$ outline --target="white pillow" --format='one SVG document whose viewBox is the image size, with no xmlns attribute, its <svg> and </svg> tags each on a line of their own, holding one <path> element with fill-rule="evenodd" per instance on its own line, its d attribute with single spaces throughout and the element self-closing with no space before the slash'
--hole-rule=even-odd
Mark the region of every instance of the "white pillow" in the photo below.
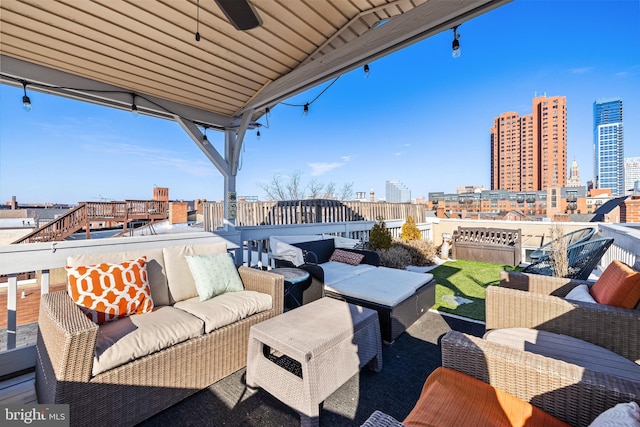
<svg viewBox="0 0 640 427">
<path fill-rule="evenodd" d="M 594 303 L 598 304 L 594 299 L 589 292 L 588 285 L 582 284 L 573 288 L 565 297 L 566 300 L 578 301 L 583 302 Z"/>
<path fill-rule="evenodd" d="M 599 415 L 588 427 L 637 427 L 640 423 L 640 406 L 635 402 L 630 402 L 628 403 L 620 403 Z"/>
<path fill-rule="evenodd" d="M 194 280 L 200 301 L 204 301 L 219 295 L 229 292 L 236 292 L 244 290 L 242 282 L 236 267 L 230 253 L 185 256 Z"/>
</svg>

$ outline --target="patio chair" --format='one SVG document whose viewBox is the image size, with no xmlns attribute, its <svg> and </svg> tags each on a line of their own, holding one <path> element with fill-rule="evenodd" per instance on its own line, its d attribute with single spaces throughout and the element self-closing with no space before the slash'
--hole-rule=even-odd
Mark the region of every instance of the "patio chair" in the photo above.
<svg viewBox="0 0 640 427">
<path fill-rule="evenodd" d="M 613 242 L 613 238 L 603 238 L 588 241 L 572 245 L 567 249 L 568 261 L 568 274 L 563 277 L 581 280 L 586 280 L 597 265 L 602 257 Z M 550 253 L 541 257 L 523 270 L 524 273 L 536 274 L 550 276 L 554 276 Z"/>
<path fill-rule="evenodd" d="M 575 244 L 581 243 L 589 240 L 593 236 L 595 232 L 595 228 L 589 227 L 570 232 L 566 234 L 561 237 L 565 242 L 567 248 Z M 543 256 L 548 255 L 551 249 L 551 245 L 557 240 L 553 240 L 541 246 L 537 249 L 532 252 L 529 256 L 532 261 L 536 261 Z"/>
<path fill-rule="evenodd" d="M 545 276 L 509 271 L 501 271 L 500 286 L 489 286 L 486 290 L 486 330 L 509 328 L 529 328 L 567 335 L 595 344 L 619 354 L 640 364 L 640 302 L 633 308 L 625 308 L 609 305 L 565 299 L 569 292 L 582 285 L 593 286 L 594 282 L 557 277 Z M 636 271 L 640 271 L 640 260 L 632 267 Z"/>
<path fill-rule="evenodd" d="M 640 382 L 636 381 L 637 371 L 636 366 L 631 375 L 622 375 L 599 367 L 598 358 L 592 355 L 590 362 L 574 354 L 559 358 L 545 355 L 540 348 L 526 350 L 491 339 L 485 339 L 468 335 L 452 330 L 441 338 L 442 367 L 437 368 L 427 379 L 417 403 L 402 422 L 378 410 L 361 427 L 392 427 L 434 425 L 445 426 L 474 425 L 518 425 L 537 426 L 565 425 L 585 426 L 612 407 L 640 400 Z M 608 354 L 606 350 L 584 343 L 595 355 Z M 553 339 L 567 338 L 575 344 L 580 341 L 554 334 Z M 625 361 L 628 367 L 634 365 L 632 361 Z"/>
</svg>

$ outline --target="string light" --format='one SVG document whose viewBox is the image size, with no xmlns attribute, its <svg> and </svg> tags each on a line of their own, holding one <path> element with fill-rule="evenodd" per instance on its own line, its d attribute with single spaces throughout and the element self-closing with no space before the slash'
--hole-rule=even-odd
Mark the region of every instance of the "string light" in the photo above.
<svg viewBox="0 0 640 427">
<path fill-rule="evenodd" d="M 197 2 L 197 9 L 196 28 L 195 39 L 198 43 L 200 41 L 199 24 L 199 0 Z"/>
<path fill-rule="evenodd" d="M 208 127 L 205 126 L 204 128 L 203 143 L 207 143 L 208 141 L 207 135 L 206 134 Z"/>
<path fill-rule="evenodd" d="M 138 109 L 135 103 L 135 99 L 136 95 L 134 94 L 132 94 L 132 99 L 133 97 L 131 108 L 131 112 L 134 118 L 138 117 L 139 113 Z"/>
<path fill-rule="evenodd" d="M 307 116 L 309 112 L 309 104 L 308 102 L 304 104 L 303 110 L 303 114 L 301 115 L 306 116 Z"/>
<path fill-rule="evenodd" d="M 258 125 L 256 136 L 259 141 L 261 135 L 260 130 Z"/>
<path fill-rule="evenodd" d="M 364 72 L 365 78 L 369 78 L 370 72 L 370 68 L 368 64 L 365 64 L 364 67 Z"/>
<path fill-rule="evenodd" d="M 266 107 L 265 110 L 265 114 L 267 118 L 270 118 L 271 114 L 270 112 L 270 108 L 268 107 Z"/>
<path fill-rule="evenodd" d="M 23 109 L 26 113 L 32 111 L 32 105 L 29 97 L 26 92 L 26 90 L 27 82 L 23 80 L 22 82 L 21 80 L 22 86 L 23 84 L 24 95 L 22 99 L 23 103 Z"/>
<path fill-rule="evenodd" d="M 452 42 L 452 57 L 455 58 L 459 58 L 461 54 L 459 39 L 461 35 L 457 33 L 457 30 L 458 26 L 454 26 L 452 29 L 454 33 L 454 38 Z"/>
</svg>

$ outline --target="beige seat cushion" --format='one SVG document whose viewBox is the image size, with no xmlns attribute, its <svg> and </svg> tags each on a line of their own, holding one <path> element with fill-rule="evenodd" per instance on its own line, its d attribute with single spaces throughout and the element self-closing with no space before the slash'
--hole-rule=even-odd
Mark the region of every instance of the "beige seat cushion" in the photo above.
<svg viewBox="0 0 640 427">
<path fill-rule="evenodd" d="M 489 341 L 499 343 L 511 347 L 560 360 L 597 372 L 601 372 L 636 381 L 640 381 L 640 365 L 614 352 L 591 343 L 569 336 L 531 329 L 523 328 L 506 328 L 492 330 L 486 333 L 484 338 Z"/>
<path fill-rule="evenodd" d="M 137 259 L 142 256 L 146 256 L 146 265 L 149 283 L 154 306 L 159 306 L 170 305 L 169 292 L 165 270 L 164 258 L 162 249 L 150 249 L 146 250 L 126 251 L 120 252 L 72 255 L 67 258 L 67 266 L 75 267 L 105 263 L 113 263 L 115 264 Z"/>
<path fill-rule="evenodd" d="M 227 248 L 226 243 L 222 243 L 193 245 L 188 245 L 170 246 L 163 249 L 167 280 L 172 302 L 177 302 L 189 299 L 198 296 L 196 285 L 185 257 L 189 255 L 203 255 L 227 252 Z"/>
<path fill-rule="evenodd" d="M 142 357 L 203 334 L 204 321 L 181 310 L 166 305 L 150 313 L 135 315 L 102 324 L 99 328 L 96 342 L 94 362 L 92 371 L 94 376 L 138 358 Z"/>
<path fill-rule="evenodd" d="M 197 296 L 188 300 L 177 302 L 174 307 L 189 313 L 204 321 L 204 331 L 207 333 L 233 323 L 257 313 L 272 309 L 272 299 L 270 295 L 253 291 L 229 292 L 201 302 Z"/>
</svg>

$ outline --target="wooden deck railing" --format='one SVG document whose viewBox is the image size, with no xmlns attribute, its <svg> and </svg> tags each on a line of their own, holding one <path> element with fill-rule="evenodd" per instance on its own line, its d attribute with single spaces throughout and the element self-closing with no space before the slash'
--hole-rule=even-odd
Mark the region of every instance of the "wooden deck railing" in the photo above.
<svg viewBox="0 0 640 427">
<path fill-rule="evenodd" d="M 30 243 L 56 241 L 60 241 L 82 229 L 86 229 L 89 235 L 90 223 L 94 221 L 109 221 L 121 223 L 126 231 L 128 222 L 135 220 L 144 220 L 153 221 L 167 218 L 168 204 L 164 202 L 152 200 L 128 200 L 126 201 L 104 202 L 84 202 L 62 215 L 23 237 L 12 243 Z"/>
<path fill-rule="evenodd" d="M 426 221 L 426 209 L 424 205 L 405 203 L 365 202 L 353 201 L 342 201 L 322 199 L 309 199 L 307 200 L 273 201 L 265 202 L 248 202 L 238 201 L 236 207 L 236 226 L 280 225 L 293 224 L 324 223 L 350 221 L 375 221 L 380 218 L 386 220 L 406 219 L 410 214 L 418 224 Z M 214 231 L 224 225 L 224 207 L 222 202 L 206 202 L 204 206 L 204 226 L 206 231 Z"/>
</svg>

